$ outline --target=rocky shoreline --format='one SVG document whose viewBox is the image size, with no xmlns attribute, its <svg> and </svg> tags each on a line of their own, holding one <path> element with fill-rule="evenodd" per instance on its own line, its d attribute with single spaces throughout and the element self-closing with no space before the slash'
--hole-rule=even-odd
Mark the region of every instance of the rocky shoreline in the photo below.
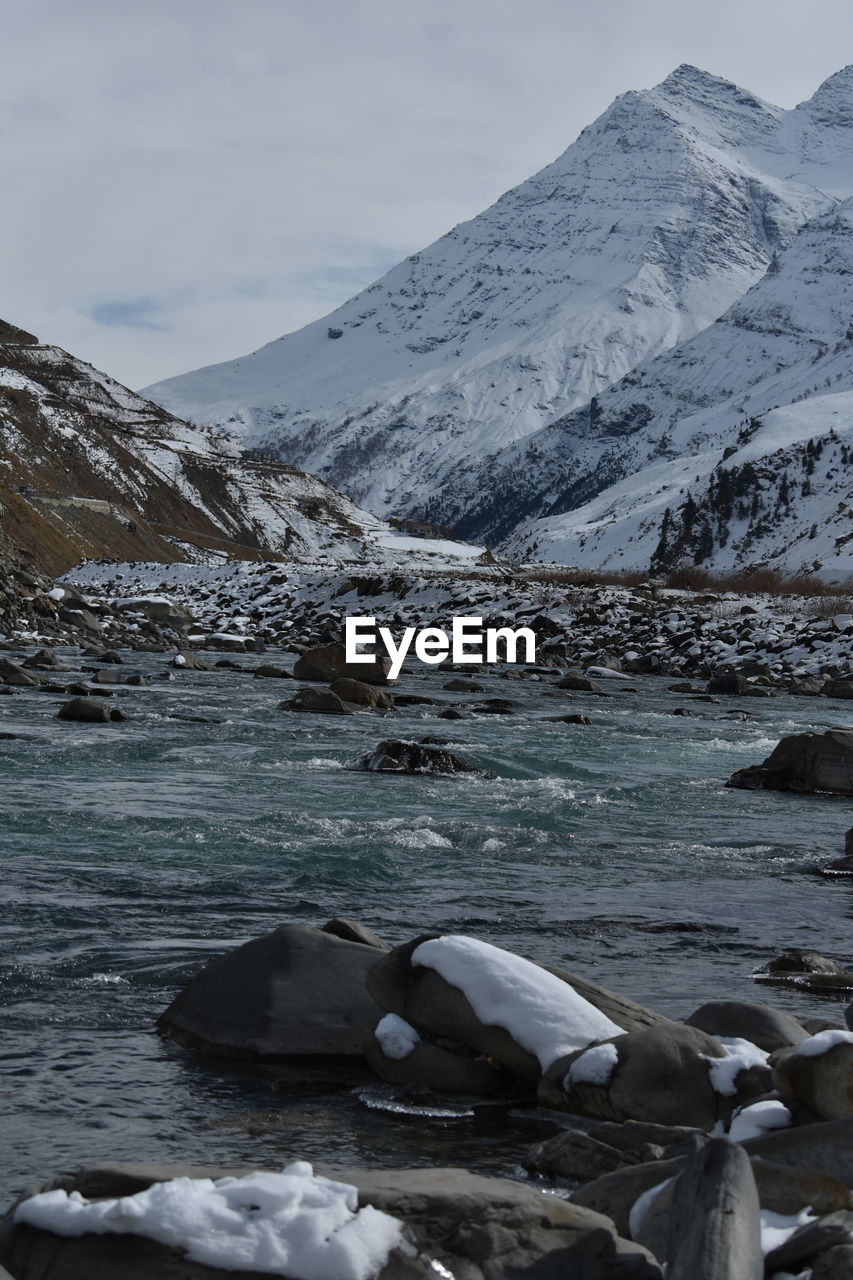
<svg viewBox="0 0 853 1280">
<path fill-rule="evenodd" d="M 821 1020 L 808 1026 L 766 1004 L 718 1000 L 678 1023 L 580 976 L 518 956 L 471 937 L 425 935 L 393 949 L 356 921 L 337 917 L 320 928 L 287 924 L 212 961 L 182 990 L 160 1018 L 159 1030 L 193 1053 L 288 1066 L 308 1077 L 325 1063 L 364 1062 L 403 1096 L 483 1098 L 506 1109 L 506 1144 L 511 1147 L 513 1109 L 535 1106 L 553 1110 L 560 1121 L 556 1135 L 519 1153 L 533 1181 L 527 1185 L 452 1169 L 314 1171 L 300 1164 L 299 1174 L 325 1188 L 327 1174 L 353 1189 L 351 1215 L 370 1207 L 392 1218 L 399 1232 L 383 1255 L 351 1275 L 396 1280 L 432 1275 L 491 1280 L 522 1276 L 652 1280 L 656 1276 L 736 1280 L 810 1273 L 812 1280 L 842 1280 L 853 1262 L 853 1008 L 847 1010 L 847 1026 Z M 249 1200 L 276 1190 L 240 1170 L 105 1165 L 56 1178 L 8 1212 L 0 1229 L 0 1260 L 17 1280 L 194 1277 L 302 1272 L 194 1260 L 192 1244 L 142 1213 L 153 1186 L 173 1197 L 238 1192 L 244 1181 Z M 315 1274 L 329 1280 L 350 1274 L 341 1259 Z M 821 960 L 798 955 L 781 961 L 814 969 Z M 75 1225 L 74 1214 L 92 1213 L 93 1227 Z"/>
<path fill-rule="evenodd" d="M 532 1182 L 487 1178 L 459 1169 L 375 1171 L 331 1168 L 290 1174 L 318 1195 L 336 1178 L 356 1190 L 350 1214 L 374 1209 L 399 1223 L 399 1241 L 369 1274 L 395 1280 L 424 1275 L 491 1280 L 515 1277 L 655 1277 L 718 1280 L 811 1274 L 813 1280 L 838 1280 L 853 1267 L 853 1020 L 798 1020 L 766 1004 L 720 999 L 677 1022 L 575 973 L 534 962 L 466 936 L 449 960 L 429 951 L 453 939 L 425 934 L 393 949 L 357 922 L 338 918 L 324 926 L 286 925 L 207 964 L 162 1014 L 159 1029 L 193 1055 L 286 1067 L 315 1082 L 320 1063 L 356 1063 L 405 1099 L 450 1099 L 503 1111 L 511 1150 L 514 1112 L 536 1110 L 553 1118 L 554 1136 L 517 1152 Z M 121 688 L 215 670 L 296 690 L 278 703 L 283 715 L 363 715 L 365 727 L 380 719 L 375 742 L 352 769 L 451 777 L 477 767 L 435 734 L 415 740 L 390 735 L 395 709 L 425 701 L 447 720 L 516 714 L 513 698 L 491 698 L 468 670 L 436 671 L 425 693 L 398 693 L 384 664 L 348 669 L 335 630 L 339 618 L 313 606 L 303 621 L 275 634 L 246 612 L 219 631 L 198 629 L 200 608 L 171 597 L 50 595 L 58 589 L 15 581 L 32 595 L 8 636 L 1 672 L 6 691 L 55 694 L 60 718 L 107 724 L 122 721 Z M 843 703 L 853 694 L 848 615 L 778 622 L 776 649 L 770 653 L 765 613 L 712 616 L 688 647 L 679 629 L 695 605 L 647 599 L 642 643 L 605 612 L 604 588 L 589 588 L 597 603 L 566 617 L 542 602 L 492 617 L 537 628 L 541 659 L 534 668 L 500 668 L 500 675 L 529 683 L 545 711 L 583 726 L 590 718 L 555 703 L 620 697 L 634 674 L 677 678 L 667 689 L 685 697 L 678 713 L 747 718 L 753 713 L 729 701 L 801 692 Z M 177 1277 L 289 1274 L 249 1267 L 223 1269 L 193 1258 L 179 1242 L 118 1232 L 66 1235 L 37 1223 L 19 1209 L 8 1213 L 0 1237 L 0 1261 L 16 1280 Z M 729 785 L 853 795 L 853 729 L 827 729 L 785 737 L 768 758 L 734 774 Z M 44 1190 L 79 1207 L 118 1201 L 117 1217 L 126 1226 L 137 1210 L 127 1199 L 188 1179 L 200 1194 L 247 1175 L 243 1169 L 100 1165 L 54 1179 Z M 777 958 L 759 978 L 838 994 L 853 990 L 853 975 L 823 957 L 799 953 Z M 163 669 L 147 675 L 133 670 L 133 652 L 163 653 Z M 296 661 L 270 653 L 246 666 L 239 657 L 284 641 Z M 642 593 L 621 591 L 611 609 L 631 616 Z M 72 667 L 52 650 L 69 639 L 79 650 Z M 850 871 L 850 849 L 826 873 L 845 875 Z M 252 1186 L 276 1197 L 278 1183 Z M 743 652 L 731 646 L 743 628 Z"/>
</svg>

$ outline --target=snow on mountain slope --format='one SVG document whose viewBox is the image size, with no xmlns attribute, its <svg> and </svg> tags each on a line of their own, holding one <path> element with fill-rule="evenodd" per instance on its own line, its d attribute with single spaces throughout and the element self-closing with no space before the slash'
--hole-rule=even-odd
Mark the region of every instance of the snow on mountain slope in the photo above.
<svg viewBox="0 0 853 1280">
<path fill-rule="evenodd" d="M 145 392 L 167 409 L 198 422 L 215 424 L 333 481 L 374 511 L 423 512 L 438 489 L 452 490 L 457 469 L 531 434 L 597 394 L 644 360 L 687 340 L 716 318 L 762 276 L 775 252 L 810 218 L 829 209 L 853 171 L 850 75 L 841 72 L 794 112 L 785 112 L 718 78 L 684 65 L 653 90 L 625 93 L 555 162 L 499 199 L 491 208 L 401 264 L 331 315 L 244 358 L 159 383 Z"/>
<path fill-rule="evenodd" d="M 846 390 L 853 384 L 853 199 L 807 224 L 759 282 L 722 317 L 690 341 L 638 367 L 598 397 L 533 436 L 482 461 L 472 460 L 428 507 L 429 518 L 456 525 L 463 536 L 477 535 L 494 544 L 531 520 L 572 511 L 620 481 L 658 460 L 667 461 L 725 447 L 746 418 L 827 390 Z"/>
<path fill-rule="evenodd" d="M 62 571 L 84 557 L 163 561 L 205 558 L 262 559 L 271 555 L 305 563 L 445 561 L 474 556 L 482 549 L 418 538 L 417 546 L 322 481 L 286 464 L 240 454 L 234 441 L 213 429 L 195 427 L 174 417 L 68 353 L 0 321 L 0 551 L 48 572 Z"/>
<path fill-rule="evenodd" d="M 648 466 L 604 490 L 595 499 L 568 513 L 535 521 L 509 539 L 503 550 L 514 558 L 619 569 L 656 567 L 667 570 L 687 561 L 720 570 L 741 569 L 761 564 L 789 572 L 822 572 L 826 577 L 843 580 L 853 575 L 853 390 L 807 398 L 723 433 L 714 448 Z"/>
</svg>

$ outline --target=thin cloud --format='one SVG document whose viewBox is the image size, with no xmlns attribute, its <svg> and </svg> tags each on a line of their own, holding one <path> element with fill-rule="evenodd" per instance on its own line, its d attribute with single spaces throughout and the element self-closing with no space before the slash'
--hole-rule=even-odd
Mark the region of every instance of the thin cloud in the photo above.
<svg viewBox="0 0 853 1280">
<path fill-rule="evenodd" d="M 0 240 L 3 317 L 68 348 L 134 386 L 244 353 L 330 310 L 405 255 L 426 245 L 556 157 L 619 92 L 656 84 L 680 61 L 697 63 L 787 107 L 807 96 L 846 59 L 837 51 L 853 46 L 853 10 L 839 0 L 817 0 L 807 10 L 796 0 L 725 0 L 705 9 L 671 0 L 613 0 L 596 7 L 574 0 L 329 0 L 148 0 L 144 6 L 117 5 L 111 0 L 32 0 L 26 5 L 0 0 L 6 58 L 0 90 L 0 157 L 3 163 L 5 234 Z"/>
</svg>

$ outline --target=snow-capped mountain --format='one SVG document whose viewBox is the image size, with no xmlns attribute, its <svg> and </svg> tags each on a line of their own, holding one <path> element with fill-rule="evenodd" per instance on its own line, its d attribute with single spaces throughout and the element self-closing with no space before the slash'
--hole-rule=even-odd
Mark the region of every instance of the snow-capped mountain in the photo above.
<svg viewBox="0 0 853 1280">
<path fill-rule="evenodd" d="M 234 440 L 213 429 L 196 427 L 179 420 L 68 353 L 0 321 L 0 558 L 11 557 L 47 573 L 61 572 L 84 558 L 160 561 L 282 558 L 311 563 L 422 561 L 476 555 L 480 549 L 407 537 L 361 509 L 326 483 L 287 464 L 240 452 Z"/>
<path fill-rule="evenodd" d="M 470 471 L 464 484 L 433 504 L 460 512 L 460 525 L 487 533 L 493 542 L 517 529 L 506 548 L 514 554 L 566 562 L 627 567 L 689 559 L 721 567 L 765 561 L 796 568 L 847 563 L 853 573 L 850 500 L 853 489 L 853 466 L 848 462 L 853 426 L 853 199 L 807 224 L 762 279 L 733 307 L 694 339 L 638 367 L 588 405 Z"/>
<path fill-rule="evenodd" d="M 535 434 L 583 405 L 587 421 L 596 414 L 594 397 L 643 362 L 692 338 L 731 307 L 758 280 L 803 224 L 832 210 L 853 185 L 853 67 L 835 75 L 796 110 L 783 111 L 722 79 L 683 65 L 653 90 L 625 93 L 555 162 L 499 199 L 491 208 L 401 264 L 328 317 L 242 358 L 148 387 L 146 394 L 181 417 L 220 427 L 329 479 L 376 512 L 443 512 L 478 528 L 466 505 L 492 472 L 480 461 Z"/>
</svg>

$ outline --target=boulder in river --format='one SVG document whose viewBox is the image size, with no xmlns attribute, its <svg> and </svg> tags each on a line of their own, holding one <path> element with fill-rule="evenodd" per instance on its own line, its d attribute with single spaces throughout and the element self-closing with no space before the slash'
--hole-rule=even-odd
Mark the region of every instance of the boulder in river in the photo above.
<svg viewBox="0 0 853 1280">
<path fill-rule="evenodd" d="M 389 691 L 353 678 L 344 676 L 334 680 L 330 686 L 331 692 L 338 696 L 344 702 L 376 709 L 388 710 L 394 708 L 394 697 Z"/>
<path fill-rule="evenodd" d="M 40 649 L 37 653 L 26 659 L 22 664 L 23 668 L 28 669 L 42 670 L 65 671 L 70 670 L 59 659 L 55 652 L 51 649 Z"/>
<path fill-rule="evenodd" d="M 385 655 L 373 655 L 370 662 L 347 663 L 345 647 L 341 644 L 330 644 L 306 650 L 300 655 L 294 666 L 293 674 L 296 679 L 329 683 L 345 676 L 368 684 L 379 685 L 387 684 L 392 660 Z"/>
<path fill-rule="evenodd" d="M 102 699 L 82 696 L 74 698 L 60 707 L 58 719 L 91 723 L 106 723 L 126 720 L 124 714 L 117 708 L 111 708 Z"/>
<path fill-rule="evenodd" d="M 10 686 L 37 686 L 40 682 L 38 678 L 6 658 L 0 658 L 0 680 Z"/>
<path fill-rule="evenodd" d="M 311 1056 L 360 1058 L 364 1039 L 383 1013 L 365 987 L 368 972 L 381 956 L 376 947 L 343 939 L 332 933 L 303 925 L 289 924 L 230 951 L 209 963 L 187 984 L 157 1022 L 161 1030 L 185 1046 L 230 1058 L 298 1057 Z"/>
<path fill-rule="evenodd" d="M 278 709 L 302 712 L 312 712 L 325 714 L 346 715 L 354 714 L 354 709 L 346 704 L 332 690 L 323 690 L 311 688 L 302 688 L 297 691 L 291 699 L 283 701 L 278 704 Z"/>
<path fill-rule="evenodd" d="M 761 765 L 750 766 L 733 773 L 726 786 L 743 789 L 765 789 L 796 792 L 818 793 L 822 792 L 853 795 L 853 728 L 834 728 L 825 730 L 798 734 L 783 738 Z"/>
<path fill-rule="evenodd" d="M 479 772 L 476 767 L 445 748 L 428 746 L 416 742 L 393 739 L 387 739 L 380 742 L 373 750 L 362 756 L 350 767 L 357 771 L 448 776 L 458 774 Z"/>
</svg>

